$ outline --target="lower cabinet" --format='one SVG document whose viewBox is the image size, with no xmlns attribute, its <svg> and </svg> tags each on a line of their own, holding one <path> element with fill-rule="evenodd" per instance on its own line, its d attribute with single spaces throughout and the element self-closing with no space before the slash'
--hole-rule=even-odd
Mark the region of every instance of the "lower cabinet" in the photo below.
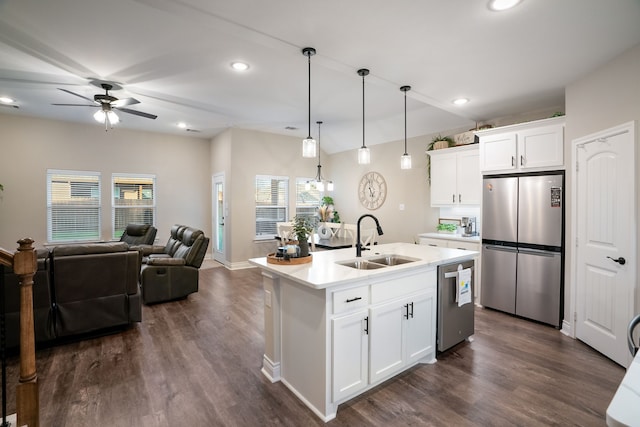
<svg viewBox="0 0 640 427">
<path fill-rule="evenodd" d="M 370 345 L 371 350 L 370 381 L 374 383 L 385 379 L 398 372 L 404 367 L 428 355 L 435 347 L 430 333 L 424 333 L 433 327 L 431 318 L 436 309 L 435 302 L 435 290 L 418 294 L 408 298 L 372 307 L 370 313 L 371 320 Z"/>
<path fill-rule="evenodd" d="M 423 359 L 431 361 L 435 358 L 436 274 L 435 268 L 427 272 L 367 286 L 371 291 L 371 304 L 365 309 L 360 308 L 348 313 L 341 313 L 332 317 L 332 401 L 338 402 L 382 381 L 396 374 Z M 339 301 L 334 298 L 334 313 Z"/>
<path fill-rule="evenodd" d="M 337 401 L 354 394 L 368 386 L 368 363 L 369 353 L 368 330 L 368 310 L 363 310 L 350 314 L 332 319 L 333 351 L 333 401 Z"/>
</svg>

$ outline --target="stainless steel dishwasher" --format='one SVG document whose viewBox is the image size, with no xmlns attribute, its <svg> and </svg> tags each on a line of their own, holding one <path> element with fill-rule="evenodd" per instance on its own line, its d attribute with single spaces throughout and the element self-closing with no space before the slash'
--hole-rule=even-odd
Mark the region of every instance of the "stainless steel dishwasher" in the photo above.
<svg viewBox="0 0 640 427">
<path fill-rule="evenodd" d="M 437 348 L 438 352 L 442 352 L 452 347 L 470 337 L 474 334 L 474 312 L 473 291 L 475 284 L 475 275 L 474 260 L 442 265 L 438 267 L 438 303 L 437 326 Z M 471 274 L 470 289 L 471 301 L 461 306 L 458 303 L 458 277 L 459 271 L 465 269 L 471 269 Z"/>
</svg>

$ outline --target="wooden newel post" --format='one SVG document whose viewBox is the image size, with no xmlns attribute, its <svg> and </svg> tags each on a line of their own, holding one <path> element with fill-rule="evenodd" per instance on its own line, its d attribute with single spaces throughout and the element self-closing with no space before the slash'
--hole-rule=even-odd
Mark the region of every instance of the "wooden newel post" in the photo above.
<svg viewBox="0 0 640 427">
<path fill-rule="evenodd" d="M 29 238 L 18 240 L 19 247 L 14 256 L 13 271 L 20 277 L 20 377 L 16 392 L 17 426 L 37 427 L 39 423 L 39 404 L 38 387 L 35 358 L 35 346 L 33 304 L 33 280 L 37 267 L 37 257 L 36 252 L 32 245 L 34 241 Z"/>
</svg>

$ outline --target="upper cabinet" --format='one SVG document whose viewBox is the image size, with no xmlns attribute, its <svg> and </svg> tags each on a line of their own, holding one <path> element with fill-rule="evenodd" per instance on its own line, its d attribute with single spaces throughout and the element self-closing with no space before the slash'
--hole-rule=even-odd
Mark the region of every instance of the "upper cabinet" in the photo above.
<svg viewBox="0 0 640 427">
<path fill-rule="evenodd" d="M 480 205 L 481 197 L 481 175 L 479 169 L 479 151 L 478 144 L 473 144 L 453 148 L 428 151 L 431 161 L 431 206 Z"/>
<path fill-rule="evenodd" d="M 514 125 L 477 132 L 480 139 L 480 169 L 483 174 L 498 173 L 540 171 L 554 169 L 562 169 L 564 165 L 564 117 L 554 118 Z"/>
</svg>

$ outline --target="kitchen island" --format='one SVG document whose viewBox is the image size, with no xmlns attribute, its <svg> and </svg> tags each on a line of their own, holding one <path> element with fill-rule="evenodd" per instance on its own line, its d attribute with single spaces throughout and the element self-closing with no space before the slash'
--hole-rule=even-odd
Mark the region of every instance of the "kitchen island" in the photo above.
<svg viewBox="0 0 640 427">
<path fill-rule="evenodd" d="M 326 422 L 335 418 L 338 405 L 373 387 L 418 363 L 434 363 L 436 351 L 436 321 L 437 265 L 473 259 L 477 252 L 404 243 L 393 243 L 375 246 L 357 259 L 353 248 L 312 253 L 312 263 L 289 265 L 267 263 L 267 257 L 249 259 L 250 263 L 262 269 L 264 293 L 265 347 L 262 371 L 272 382 L 281 381 L 317 415 Z M 364 259 L 364 265 L 354 266 Z"/>
</svg>

